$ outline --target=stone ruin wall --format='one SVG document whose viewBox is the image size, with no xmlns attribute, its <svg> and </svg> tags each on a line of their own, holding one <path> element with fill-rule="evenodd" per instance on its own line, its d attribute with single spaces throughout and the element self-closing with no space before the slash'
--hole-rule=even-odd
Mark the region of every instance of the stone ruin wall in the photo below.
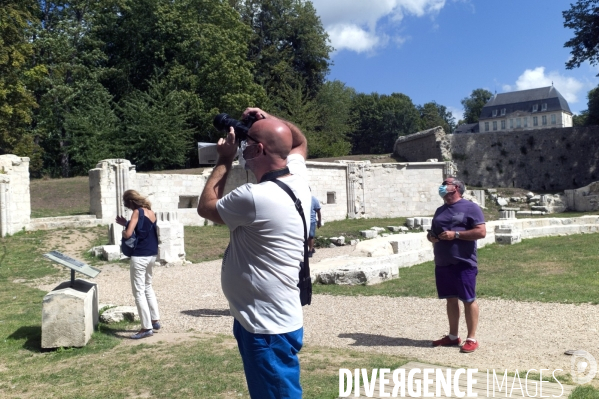
<svg viewBox="0 0 599 399">
<path fill-rule="evenodd" d="M 328 221 L 356 218 L 389 217 L 431 215 L 441 203 L 436 194 L 438 183 L 443 177 L 445 164 L 432 162 L 422 163 L 375 164 L 360 162 L 334 163 L 307 162 L 309 180 L 313 195 L 321 202 L 323 220 Z M 177 212 L 178 222 L 188 226 L 202 226 L 205 222 L 196 212 L 197 203 L 211 170 L 206 170 L 200 175 L 138 173 L 127 160 L 105 160 L 98 163 L 98 168 L 90 170 L 90 210 L 106 224 L 112 223 L 118 214 L 128 215 L 120 200 L 125 187 L 137 190 L 152 202 L 153 209 L 163 212 Z M 228 192 L 242 184 L 255 181 L 253 174 L 238 166 L 233 166 L 224 191 Z"/>
<path fill-rule="evenodd" d="M 437 157 L 445 150 L 457 167 L 459 176 L 469 185 L 480 187 L 515 187 L 541 191 L 558 191 L 577 188 L 587 185 L 599 179 L 599 126 L 532 130 L 517 132 L 491 132 L 447 135 L 445 139 L 437 132 L 424 131 L 398 139 L 395 146 L 395 153 L 411 162 L 422 161 L 429 158 Z M 414 151 L 418 147 L 422 148 L 418 151 Z"/>
<path fill-rule="evenodd" d="M 25 157 L 19 157 L 15 155 L 2 155 L 0 158 L 0 237 L 20 231 L 30 223 L 30 199 L 29 166 L 29 158 Z"/>
</svg>

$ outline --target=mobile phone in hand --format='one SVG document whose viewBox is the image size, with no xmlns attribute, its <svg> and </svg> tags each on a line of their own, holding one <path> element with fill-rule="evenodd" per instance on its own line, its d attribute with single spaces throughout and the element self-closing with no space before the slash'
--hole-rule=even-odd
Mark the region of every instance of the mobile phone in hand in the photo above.
<svg viewBox="0 0 599 399">
<path fill-rule="evenodd" d="M 430 235 L 431 236 L 436 239 L 439 239 L 437 235 L 430 229 L 427 230 L 427 231 Z"/>
</svg>

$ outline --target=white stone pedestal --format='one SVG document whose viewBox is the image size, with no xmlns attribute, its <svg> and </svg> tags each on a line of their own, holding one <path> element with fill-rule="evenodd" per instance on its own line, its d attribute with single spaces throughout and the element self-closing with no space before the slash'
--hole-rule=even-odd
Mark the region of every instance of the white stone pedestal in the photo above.
<svg viewBox="0 0 599 399">
<path fill-rule="evenodd" d="M 82 347 L 86 345 L 98 324 L 99 314 L 99 308 L 97 284 L 78 278 L 74 283 L 74 287 L 70 287 L 71 281 L 63 282 L 45 296 L 43 300 L 42 317 L 42 337 L 41 348 L 70 347 Z"/>
</svg>

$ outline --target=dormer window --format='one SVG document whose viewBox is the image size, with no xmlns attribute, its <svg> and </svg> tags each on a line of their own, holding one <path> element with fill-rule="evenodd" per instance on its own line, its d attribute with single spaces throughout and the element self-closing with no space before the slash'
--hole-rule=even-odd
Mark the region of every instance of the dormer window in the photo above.
<svg viewBox="0 0 599 399">
<path fill-rule="evenodd" d="M 504 108 L 502 109 L 501 110 L 501 116 L 505 116 L 506 112 L 506 109 Z"/>
<path fill-rule="evenodd" d="M 534 104 L 532 110 L 532 112 L 537 112 L 538 110 L 538 104 Z"/>
<path fill-rule="evenodd" d="M 497 116 L 497 110 L 493 110 L 492 112 L 492 116 L 495 117 Z"/>
<path fill-rule="evenodd" d="M 547 111 L 547 103 L 543 103 L 542 106 L 542 111 Z"/>
</svg>

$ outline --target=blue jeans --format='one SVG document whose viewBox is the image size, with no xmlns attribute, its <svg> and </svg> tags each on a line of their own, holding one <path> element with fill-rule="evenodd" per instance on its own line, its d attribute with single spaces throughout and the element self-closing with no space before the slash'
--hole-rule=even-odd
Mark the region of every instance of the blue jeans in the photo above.
<svg viewBox="0 0 599 399">
<path fill-rule="evenodd" d="M 303 328 L 284 334 L 253 334 L 244 329 L 236 319 L 233 326 L 233 332 L 236 339 L 243 362 L 250 397 L 254 399 L 298 399 L 302 397 L 302 389 L 300 383 L 300 366 L 297 354 L 303 345 Z"/>
</svg>

